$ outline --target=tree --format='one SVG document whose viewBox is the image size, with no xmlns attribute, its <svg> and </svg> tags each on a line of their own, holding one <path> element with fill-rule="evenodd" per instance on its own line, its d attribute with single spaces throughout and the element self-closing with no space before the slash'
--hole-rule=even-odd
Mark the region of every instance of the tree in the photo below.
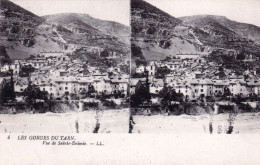
<svg viewBox="0 0 260 165">
<path fill-rule="evenodd" d="M 10 86 L 9 93 L 10 91 L 9 95 L 9 99 L 13 101 L 14 101 L 16 97 L 14 88 L 14 84 L 13 75 L 11 75 Z"/>
<path fill-rule="evenodd" d="M 164 108 L 168 108 L 171 104 L 174 101 L 182 103 L 183 101 L 184 95 L 181 93 L 176 93 L 176 92 L 172 87 L 164 86 L 164 87 L 159 93 L 160 98 L 162 98 L 161 101 L 161 106 Z"/>
<path fill-rule="evenodd" d="M 8 90 L 9 86 L 8 84 L 5 84 L 2 89 L 1 94 L 1 103 L 7 103 L 8 101 L 7 96 L 9 92 L 8 93 L 9 88 Z"/>
<path fill-rule="evenodd" d="M 20 77 L 27 77 L 31 74 L 30 73 L 34 72 L 35 68 L 30 65 L 26 66 L 24 66 L 21 68 L 21 72 L 19 74 Z"/>
<path fill-rule="evenodd" d="M 147 29 L 146 33 L 148 34 L 152 34 L 151 35 L 155 33 L 156 32 L 156 28 L 152 26 L 151 26 Z"/>
<path fill-rule="evenodd" d="M 96 92 L 94 86 L 90 84 L 88 87 L 88 92 L 86 93 L 90 96 L 94 93 Z"/>
<path fill-rule="evenodd" d="M 151 97 L 149 92 L 146 88 L 142 87 L 143 88 L 139 88 L 136 92 L 136 93 L 130 96 L 130 105 L 133 107 L 137 107 L 145 102 L 145 101 L 150 100 L 150 96 Z"/>
<path fill-rule="evenodd" d="M 30 80 L 28 86 L 24 91 L 23 94 L 25 97 L 25 101 L 27 104 L 28 105 L 32 108 L 33 104 L 35 103 L 37 99 L 42 100 L 44 100 L 46 103 L 48 100 L 48 93 L 45 91 L 41 91 L 36 85 L 32 85 Z"/>
<path fill-rule="evenodd" d="M 226 88 L 225 86 L 223 96 L 226 97 L 231 96 L 232 95 L 230 90 L 227 86 Z"/>
<path fill-rule="evenodd" d="M 164 59 L 164 61 L 169 62 L 173 59 L 172 58 L 168 56 Z M 175 57 L 176 56 L 172 57 L 175 58 Z"/>
<path fill-rule="evenodd" d="M 166 67 L 159 67 L 157 70 L 156 74 L 155 75 L 156 78 L 163 78 L 172 71 L 168 68 Z"/>
<path fill-rule="evenodd" d="M 105 58 L 108 57 L 109 57 L 109 53 L 108 50 L 105 49 L 105 50 L 100 53 L 100 56 Z"/>
<path fill-rule="evenodd" d="M 10 59 L 6 58 L 1 58 L 0 63 L 5 64 L 10 64 L 11 63 Z"/>
<path fill-rule="evenodd" d="M 131 44 L 131 49 L 132 57 L 139 57 L 141 59 L 145 59 L 142 52 L 141 47 L 138 46 L 134 44 Z"/>
<path fill-rule="evenodd" d="M 26 103 L 30 106 L 32 106 L 34 99 L 33 101 L 34 96 L 34 92 L 33 87 L 31 83 L 31 82 L 30 80 L 27 87 L 24 91 L 23 94 L 26 98 L 25 99 Z"/>
<path fill-rule="evenodd" d="M 2 64 L 6 64 L 6 63 L 10 64 L 11 62 L 10 57 L 9 57 L 5 48 L 5 46 L 1 45 L 0 46 L 0 56 L 1 58 L 0 63 Z"/>
<path fill-rule="evenodd" d="M 244 52 L 242 52 L 238 54 L 236 58 L 238 60 L 245 60 L 246 56 Z"/>
<path fill-rule="evenodd" d="M 170 47 L 171 45 L 171 41 L 167 40 L 160 40 L 159 42 L 159 46 L 165 49 Z"/>
<path fill-rule="evenodd" d="M 144 78 L 145 76 L 145 74 L 143 73 L 132 73 L 132 77 L 135 78 Z"/>
<path fill-rule="evenodd" d="M 13 76 L 11 76 L 10 82 L 7 82 L 3 87 L 1 94 L 1 102 L 6 103 L 9 101 L 15 101 L 16 97 L 14 89 L 14 85 Z"/>
</svg>

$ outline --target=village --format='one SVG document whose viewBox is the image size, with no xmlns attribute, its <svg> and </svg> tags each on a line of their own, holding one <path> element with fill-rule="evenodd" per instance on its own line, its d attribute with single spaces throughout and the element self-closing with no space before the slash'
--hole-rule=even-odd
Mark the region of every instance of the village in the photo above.
<svg viewBox="0 0 260 165">
<path fill-rule="evenodd" d="M 134 101 L 131 103 L 131 107 L 137 110 L 133 112 L 138 114 L 137 109 L 153 109 L 154 111 L 167 112 L 170 114 L 176 114 L 177 110 L 179 115 L 183 113 L 190 114 L 197 114 L 199 110 L 208 113 L 213 113 L 217 114 L 223 112 L 250 112 L 259 108 L 260 84 L 260 80 L 255 68 L 253 67 L 246 69 L 242 74 L 238 74 L 235 70 L 225 68 L 222 64 L 208 61 L 209 55 L 194 53 L 180 53 L 168 57 L 164 60 L 158 61 L 151 61 L 147 62 L 147 65 L 143 64 L 138 65 L 132 75 L 130 87 L 130 92 L 132 100 L 143 100 L 141 101 Z M 244 57 L 243 62 L 248 63 L 257 61 L 256 57 L 249 54 Z M 231 51 L 226 54 L 223 53 L 223 56 L 237 56 L 238 52 Z M 149 110 L 142 113 L 149 114 L 154 113 Z M 136 96 L 146 92 L 143 96 Z"/>
<path fill-rule="evenodd" d="M 26 59 L 22 60 L 16 60 L 1 66 L 0 89 L 1 96 L 7 98 L 1 100 L 1 104 L 7 106 L 19 104 L 29 105 L 35 109 L 35 104 L 50 102 L 61 103 L 74 104 L 77 106 L 73 109 L 76 110 L 83 111 L 87 103 L 96 109 L 102 103 L 102 107 L 117 108 L 124 104 L 127 108 L 129 76 L 130 75 L 120 70 L 120 66 L 129 64 L 123 60 L 115 66 L 111 66 L 105 71 L 95 66 L 90 66 L 87 59 L 84 61 L 76 57 L 70 56 L 62 52 L 55 51 L 51 52 L 42 51 L 35 55 L 33 55 Z M 100 52 L 91 50 L 93 55 L 95 55 L 103 59 L 114 59 L 123 57 L 115 52 L 108 52 L 106 57 L 100 57 Z M 10 91 L 8 84 L 13 83 L 14 97 L 9 98 L 5 97 L 6 91 Z M 37 91 L 34 97 L 27 93 L 34 93 L 31 91 Z"/>
</svg>

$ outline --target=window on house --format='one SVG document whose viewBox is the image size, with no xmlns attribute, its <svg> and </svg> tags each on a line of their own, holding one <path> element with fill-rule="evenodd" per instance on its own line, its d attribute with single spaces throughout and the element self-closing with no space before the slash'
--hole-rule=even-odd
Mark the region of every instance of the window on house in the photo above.
<svg viewBox="0 0 260 165">
<path fill-rule="evenodd" d="M 62 90 L 61 86 L 59 89 L 60 90 Z"/>
<path fill-rule="evenodd" d="M 65 90 L 69 89 L 67 88 L 69 87 L 65 87 Z"/>
<path fill-rule="evenodd" d="M 203 89 L 201 89 L 201 92 L 203 92 Z"/>
</svg>

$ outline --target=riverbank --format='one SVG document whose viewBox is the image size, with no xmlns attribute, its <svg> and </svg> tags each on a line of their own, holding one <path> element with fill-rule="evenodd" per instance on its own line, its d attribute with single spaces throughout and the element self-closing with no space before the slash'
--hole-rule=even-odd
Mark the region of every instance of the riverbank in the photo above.
<svg viewBox="0 0 260 165">
<path fill-rule="evenodd" d="M 52 112 L 31 114 L 30 113 L 8 114 L 0 114 L 0 133 L 69 133 L 93 133 L 94 130 L 97 130 L 97 133 L 128 133 L 129 129 L 129 109 L 113 109 L 109 110 L 91 110 L 80 112 L 53 113 Z"/>
<path fill-rule="evenodd" d="M 196 134 L 210 134 L 211 132 L 214 134 L 225 134 L 228 130 L 230 125 L 233 127 L 232 134 L 249 134 L 260 133 L 260 112 L 256 113 L 242 113 L 234 115 L 234 114 L 231 115 L 227 113 L 217 114 L 219 115 L 213 115 L 205 114 L 196 116 L 192 115 L 187 115 L 183 114 L 178 116 L 158 115 L 147 116 L 141 115 L 133 115 L 133 119 L 134 123 L 132 133 L 158 133 L 167 134 L 171 133 L 176 134 L 191 134 L 189 133 Z"/>
</svg>

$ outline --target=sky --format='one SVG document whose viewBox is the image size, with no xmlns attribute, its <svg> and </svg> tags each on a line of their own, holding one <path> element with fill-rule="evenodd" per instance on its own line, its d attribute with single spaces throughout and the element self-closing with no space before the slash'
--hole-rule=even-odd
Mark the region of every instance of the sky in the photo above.
<svg viewBox="0 0 260 165">
<path fill-rule="evenodd" d="M 96 18 L 104 20 L 108 20 L 118 22 L 123 24 L 129 26 L 130 18 L 129 14 L 130 12 L 130 1 L 128 0 L 9 0 L 20 6 L 26 9 L 39 16 L 62 13 L 81 13 L 88 14 L 93 17 Z"/>
<path fill-rule="evenodd" d="M 260 0 L 144 0 L 155 6 L 175 17 L 189 16 L 202 14 L 217 15 L 225 16 L 230 19 L 235 21 L 252 24 L 256 25 L 260 27 Z M 52 14 L 63 13 L 83 13 L 91 15 L 92 17 L 107 20 L 115 21 L 129 26 L 130 15 L 130 0 L 11 0 L 11 1 L 36 14 L 40 16 Z"/>
<path fill-rule="evenodd" d="M 211 15 L 218 15 L 225 16 L 230 19 L 236 21 L 244 23 L 247 23 L 256 25 L 260 27 L 260 0 L 144 0 L 151 4 L 171 15 L 175 17 L 189 16 L 194 15 L 206 14 Z"/>
</svg>

